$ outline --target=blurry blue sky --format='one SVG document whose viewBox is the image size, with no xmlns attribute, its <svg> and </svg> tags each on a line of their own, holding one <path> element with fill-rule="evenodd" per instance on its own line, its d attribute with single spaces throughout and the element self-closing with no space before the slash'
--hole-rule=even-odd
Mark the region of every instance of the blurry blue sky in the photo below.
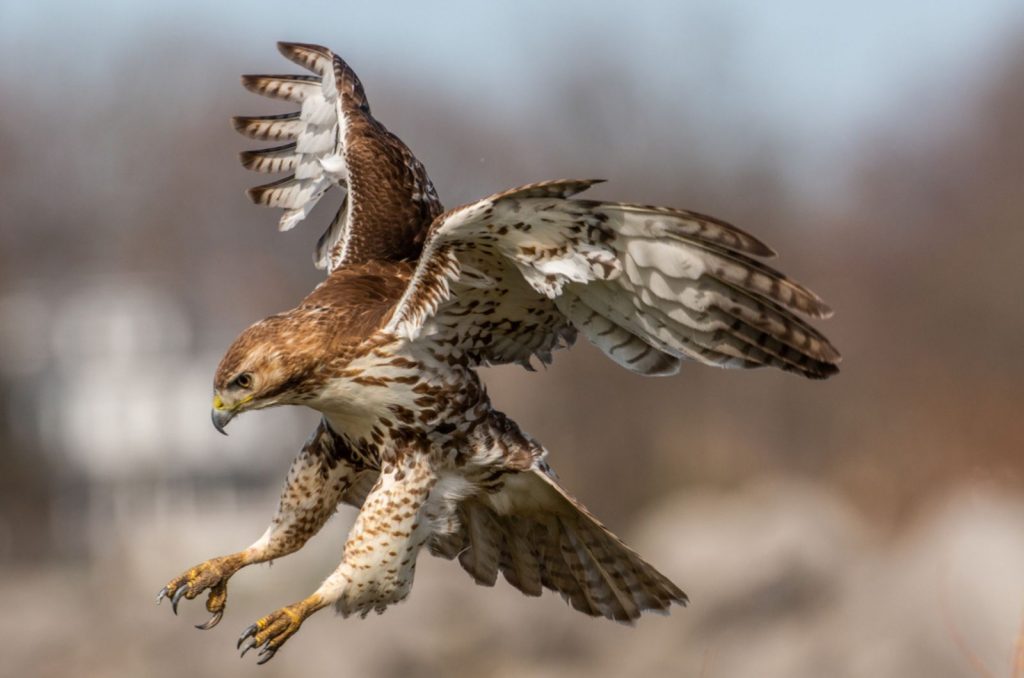
<svg viewBox="0 0 1024 678">
<path fill-rule="evenodd" d="M 530 85 L 586 58 L 599 68 L 615 63 L 643 80 L 640 90 L 660 94 L 658 105 L 692 109 L 694 96 L 708 100 L 698 125 L 714 125 L 718 119 L 753 121 L 813 168 L 851 150 L 857 131 L 887 117 L 892 107 L 912 105 L 917 92 L 935 91 L 994 60 L 997 48 L 1024 26 L 1024 3 L 1019 0 L 932 0 L 928 2 L 865 0 L 855 3 L 826 3 L 804 0 L 769 2 L 734 0 L 679 2 L 471 2 L 211 2 L 207 0 L 79 2 L 37 2 L 5 0 L 0 6 L 0 69 L 44 87 L 50 68 L 71 72 L 84 88 L 114 71 L 114 62 L 161 39 L 184 49 L 220 44 L 232 58 L 253 64 L 253 70 L 281 65 L 271 43 L 278 39 L 325 43 L 350 60 L 368 83 L 383 75 L 423 82 L 425 93 L 442 86 L 445 96 L 468 100 L 514 117 L 518 101 L 540 94 Z M 920 107 L 923 118 L 942 114 L 942 101 L 928 100 Z"/>
</svg>

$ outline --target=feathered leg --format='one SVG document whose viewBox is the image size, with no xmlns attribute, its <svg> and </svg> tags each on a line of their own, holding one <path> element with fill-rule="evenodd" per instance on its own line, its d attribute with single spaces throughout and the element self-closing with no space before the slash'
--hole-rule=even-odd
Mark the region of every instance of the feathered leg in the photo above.
<svg viewBox="0 0 1024 678">
<path fill-rule="evenodd" d="M 243 567 L 281 557 L 297 551 L 317 532 L 334 512 L 339 502 L 357 492 L 369 475 L 376 475 L 376 471 L 357 465 L 351 458 L 343 441 L 321 422 L 290 467 L 276 513 L 264 534 L 250 546 L 242 551 L 208 560 L 192 568 L 169 582 L 158 594 L 158 602 L 166 597 L 171 599 L 174 613 L 181 598 L 193 599 L 209 589 L 206 606 L 212 617 L 197 629 L 210 629 L 220 621 L 226 604 L 228 579 Z"/>
<path fill-rule="evenodd" d="M 261 648 L 259 664 L 268 661 L 312 613 L 333 604 L 344 617 L 355 613 L 365 616 L 371 609 L 381 613 L 388 605 L 401 601 L 407 596 L 412 584 L 418 552 L 438 523 L 444 520 L 451 507 L 442 500 L 446 492 L 430 492 L 440 480 L 426 455 L 409 455 L 395 465 L 384 469 L 365 501 L 345 546 L 343 561 L 310 597 L 264 616 L 244 632 L 238 642 L 243 654 L 252 648 Z"/>
</svg>

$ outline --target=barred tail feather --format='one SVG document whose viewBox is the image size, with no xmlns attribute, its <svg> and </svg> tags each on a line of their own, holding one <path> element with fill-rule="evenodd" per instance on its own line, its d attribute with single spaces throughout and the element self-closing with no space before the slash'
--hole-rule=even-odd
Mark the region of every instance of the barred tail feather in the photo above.
<svg viewBox="0 0 1024 678">
<path fill-rule="evenodd" d="M 466 500 L 460 507 L 460 531 L 437 537 L 431 545 L 433 554 L 449 558 L 455 557 L 479 584 L 492 586 L 499 570 L 507 582 L 527 595 L 536 596 L 545 588 L 558 592 L 575 610 L 631 624 L 645 611 L 665 612 L 675 603 L 686 605 L 687 597 L 679 588 L 623 543 L 541 469 L 507 475 L 504 488 L 499 492 Z"/>
<path fill-rule="evenodd" d="M 485 510 L 480 506 L 470 503 L 467 507 L 463 524 L 465 528 L 466 545 L 459 555 L 459 562 L 478 584 L 490 586 L 495 585 L 499 564 L 500 553 L 499 541 L 503 536 L 503 531 L 494 514 Z"/>
</svg>

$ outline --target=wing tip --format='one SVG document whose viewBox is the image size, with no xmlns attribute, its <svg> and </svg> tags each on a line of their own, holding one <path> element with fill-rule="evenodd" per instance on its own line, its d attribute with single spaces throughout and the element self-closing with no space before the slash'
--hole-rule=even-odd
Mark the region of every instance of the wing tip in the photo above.
<svg viewBox="0 0 1024 678">
<path fill-rule="evenodd" d="M 809 371 L 801 372 L 802 376 L 815 381 L 825 381 L 836 375 L 840 372 L 838 365 L 834 364 L 828 364 L 828 367 L 813 372 Z"/>
<path fill-rule="evenodd" d="M 253 169 L 257 161 L 256 151 L 248 150 L 246 151 L 242 151 L 238 153 L 238 159 L 243 168 L 251 170 Z"/>
<path fill-rule="evenodd" d="M 246 150 L 238 153 L 238 159 L 243 168 L 253 171 L 261 171 L 261 162 L 266 154 L 258 150 Z"/>
<path fill-rule="evenodd" d="M 326 69 L 325 60 L 329 63 L 333 61 L 333 52 L 323 46 L 311 43 L 280 41 L 276 43 L 278 50 L 285 58 L 322 76 Z"/>
<path fill-rule="evenodd" d="M 314 43 L 307 43 L 299 41 L 277 41 L 276 46 L 279 52 L 286 57 L 291 53 L 301 50 L 306 50 L 324 53 L 331 52 L 325 46 Z"/>
<path fill-rule="evenodd" d="M 767 259 L 775 258 L 778 256 L 778 252 L 773 248 L 754 236 L 746 234 L 749 239 L 749 253 L 755 256 Z"/>
<path fill-rule="evenodd" d="M 251 92 L 258 93 L 260 92 L 256 89 L 256 82 L 259 77 L 258 75 L 250 74 L 244 74 L 240 76 L 240 82 L 244 89 Z"/>
<path fill-rule="evenodd" d="M 598 184 L 606 183 L 609 180 L 602 178 L 592 178 L 588 179 L 577 180 L 575 183 L 578 187 L 574 186 L 568 187 L 566 194 L 562 197 L 569 197 L 583 192 Z"/>
<path fill-rule="evenodd" d="M 791 310 L 800 312 L 809 317 L 819 319 L 830 319 L 834 314 L 833 308 L 814 292 L 789 278 L 784 276 L 785 281 L 799 295 L 790 302 L 782 304 Z"/>
<path fill-rule="evenodd" d="M 820 298 L 816 298 L 817 303 L 815 317 L 823 319 L 827 319 L 834 316 L 834 309 Z"/>
<path fill-rule="evenodd" d="M 811 364 L 798 367 L 793 367 L 792 371 L 804 377 L 812 380 L 823 381 L 839 374 L 842 358 L 836 350 L 830 346 L 828 347 L 832 349 L 831 353 L 835 356 L 820 360 L 814 360 Z"/>
</svg>

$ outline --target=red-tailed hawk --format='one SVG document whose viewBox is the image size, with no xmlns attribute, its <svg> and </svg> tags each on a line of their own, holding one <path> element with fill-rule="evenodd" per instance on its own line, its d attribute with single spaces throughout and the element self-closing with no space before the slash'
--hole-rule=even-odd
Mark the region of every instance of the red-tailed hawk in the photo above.
<svg viewBox="0 0 1024 678">
<path fill-rule="evenodd" d="M 688 600 L 680 589 L 619 540 L 562 488 L 546 461 L 546 450 L 492 405 L 476 373 L 479 366 L 548 360 L 581 333 L 619 365 L 642 375 L 673 375 L 685 359 L 723 367 L 772 366 L 814 379 L 835 374 L 840 355 L 827 339 L 799 316 L 826 317 L 831 311 L 815 294 L 757 260 L 774 253 L 758 239 L 718 219 L 683 210 L 576 198 L 594 181 L 552 180 L 512 189 L 444 213 L 426 171 L 404 144 L 372 117 L 362 85 L 347 64 L 322 46 L 281 43 L 280 52 L 316 75 L 244 76 L 243 85 L 257 93 L 302 104 L 299 113 L 234 120 L 236 129 L 250 138 L 288 143 L 242 154 L 242 163 L 253 171 L 291 173 L 248 194 L 258 204 L 285 209 L 280 229 L 295 227 L 330 188 L 346 194 L 340 210 L 317 244 L 315 260 L 329 275 L 298 307 L 254 323 L 235 340 L 216 371 L 212 418 L 219 431 L 240 412 L 280 405 L 304 405 L 322 413 L 322 421 L 291 466 L 276 515 L 263 536 L 244 551 L 203 562 L 170 582 L 159 594 L 177 603 L 208 591 L 209 629 L 224 614 L 227 579 L 244 566 L 280 557 L 301 548 L 343 501 L 361 508 L 338 567 L 311 596 L 260 619 L 241 635 L 239 648 L 260 648 L 266 662 L 313 612 L 331 605 L 344 615 L 380 611 L 408 596 L 420 548 L 459 562 L 479 584 L 494 585 L 499 571 L 512 586 L 533 597 L 551 588 L 582 612 L 626 622 Z"/>
</svg>

